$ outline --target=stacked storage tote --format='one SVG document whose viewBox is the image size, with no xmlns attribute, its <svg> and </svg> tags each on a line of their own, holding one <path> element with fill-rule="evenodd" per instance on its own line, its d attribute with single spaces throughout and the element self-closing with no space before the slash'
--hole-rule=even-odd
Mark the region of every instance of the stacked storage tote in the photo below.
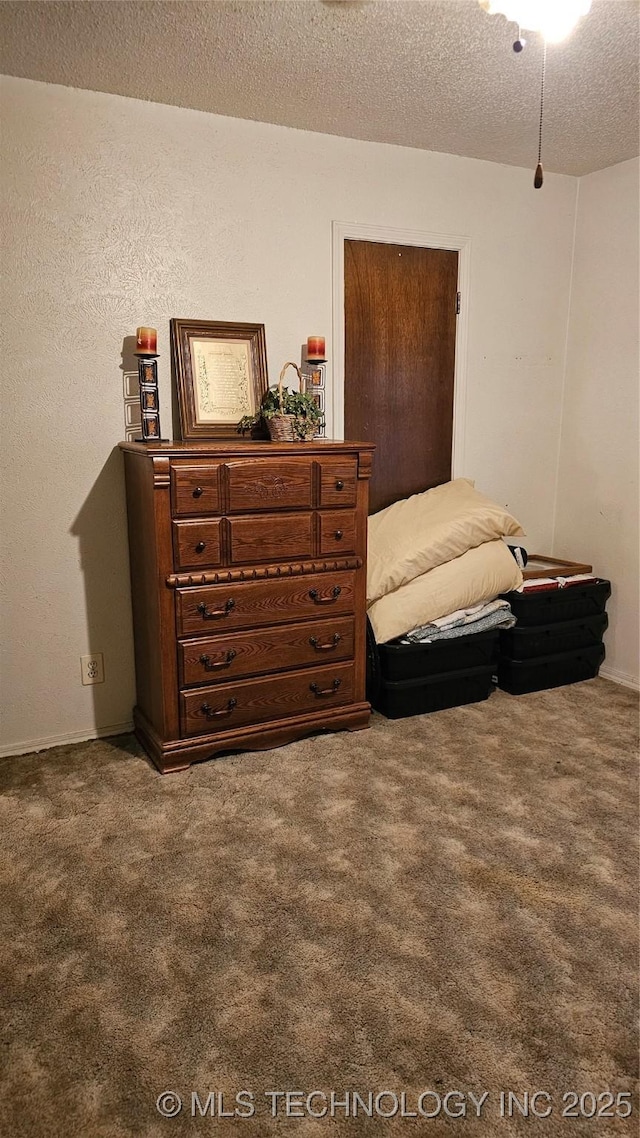
<svg viewBox="0 0 640 1138">
<path fill-rule="evenodd" d="M 526 592 L 514 591 L 504 594 L 518 622 L 513 628 L 499 632 L 498 686 L 509 693 L 517 695 L 595 678 L 605 657 L 605 650 L 602 639 L 608 623 L 605 607 L 611 592 L 610 581 L 598 579 L 568 585 L 561 588 Z"/>
</svg>

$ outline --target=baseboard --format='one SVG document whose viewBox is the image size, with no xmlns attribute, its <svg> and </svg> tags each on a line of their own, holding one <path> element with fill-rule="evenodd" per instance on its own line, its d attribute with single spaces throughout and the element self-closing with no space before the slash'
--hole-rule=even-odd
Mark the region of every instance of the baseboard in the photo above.
<svg viewBox="0 0 640 1138">
<path fill-rule="evenodd" d="M 12 744 L 5 746 L 0 746 L 0 758 L 18 756 L 59 746 L 129 733 L 133 732 L 134 726 L 132 720 L 123 723 L 97 728 L 92 731 L 82 731 L 30 740 L 20 744 Z M 636 691 L 640 691 L 640 682 L 637 677 L 609 668 L 605 665 L 598 670 L 601 677 Z"/>
<path fill-rule="evenodd" d="M 599 669 L 599 676 L 636 691 L 640 691 L 640 680 L 632 675 L 610 668 L 605 665 Z"/>
<path fill-rule="evenodd" d="M 30 740 L 20 744 L 8 745 L 0 748 L 0 758 L 17 756 L 68 744 L 129 733 L 133 731 L 133 721 L 129 721 L 120 724 L 116 724 L 101 728 L 96 728 L 91 731 L 87 730 Z"/>
</svg>

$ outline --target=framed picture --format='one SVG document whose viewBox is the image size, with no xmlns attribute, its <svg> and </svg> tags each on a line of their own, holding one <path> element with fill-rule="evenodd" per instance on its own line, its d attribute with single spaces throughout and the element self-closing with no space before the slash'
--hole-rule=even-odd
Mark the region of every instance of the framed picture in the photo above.
<svg viewBox="0 0 640 1138">
<path fill-rule="evenodd" d="M 265 332 L 263 324 L 214 322 L 172 319 L 170 323 L 170 335 L 173 379 L 178 411 L 176 428 L 182 441 L 192 441 L 235 437 L 237 424 L 243 416 L 255 413 L 268 387 Z"/>
<path fill-rule="evenodd" d="M 525 568 L 522 572 L 523 579 L 530 580 L 539 577 L 564 577 L 579 574 L 588 574 L 592 572 L 592 568 L 590 564 L 565 560 L 534 553 L 528 556 Z"/>
</svg>

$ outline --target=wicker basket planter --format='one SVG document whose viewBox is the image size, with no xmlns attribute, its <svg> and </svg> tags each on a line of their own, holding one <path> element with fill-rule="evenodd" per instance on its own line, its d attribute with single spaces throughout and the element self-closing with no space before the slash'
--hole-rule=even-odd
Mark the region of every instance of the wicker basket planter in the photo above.
<svg viewBox="0 0 640 1138">
<path fill-rule="evenodd" d="M 254 413 L 244 416 L 237 426 L 238 433 L 243 434 L 250 432 L 253 439 L 264 438 L 267 432 L 271 440 L 279 442 L 299 442 L 313 439 L 319 435 L 322 422 L 322 415 L 312 396 L 304 391 L 304 378 L 296 363 L 287 362 L 281 371 L 277 388 L 269 388 L 263 396 L 260 407 Z M 287 367 L 293 367 L 299 379 L 299 393 L 283 388 L 283 381 Z"/>
<path fill-rule="evenodd" d="M 271 441 L 307 441 L 317 437 L 319 432 L 317 423 L 313 423 L 298 416 L 287 414 L 274 416 L 267 421 Z"/>
<path fill-rule="evenodd" d="M 266 419 L 271 440 L 280 442 L 299 441 L 308 441 L 318 436 L 320 424 L 308 419 L 303 415 L 286 414 L 275 414 Z M 287 367 L 293 367 L 298 376 L 300 393 L 303 389 L 303 375 L 295 363 L 289 362 L 283 366 L 278 383 L 280 404 L 283 400 L 283 380 Z"/>
</svg>

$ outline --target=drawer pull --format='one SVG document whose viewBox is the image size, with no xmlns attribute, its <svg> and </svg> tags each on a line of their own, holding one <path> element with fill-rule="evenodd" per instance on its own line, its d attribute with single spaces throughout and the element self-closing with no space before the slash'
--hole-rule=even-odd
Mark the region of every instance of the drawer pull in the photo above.
<svg viewBox="0 0 640 1138">
<path fill-rule="evenodd" d="M 309 591 L 309 597 L 317 604 L 329 604 L 334 602 L 341 593 L 341 586 L 334 586 L 331 590 L 329 596 L 324 597 L 320 597 L 317 590 L 314 588 Z"/>
<path fill-rule="evenodd" d="M 319 689 L 317 684 L 315 682 L 310 684 L 310 689 L 318 698 L 335 694 L 338 690 L 341 684 L 341 679 L 334 679 L 331 687 L 326 689 Z"/>
<path fill-rule="evenodd" d="M 199 486 L 193 489 L 193 497 L 195 498 L 199 498 L 203 493 L 203 489 Z"/>
<path fill-rule="evenodd" d="M 237 704 L 237 701 L 234 697 L 228 700 L 227 707 L 214 711 L 208 703 L 202 704 L 200 710 L 206 717 L 209 720 L 230 715 Z"/>
<path fill-rule="evenodd" d="M 319 651 L 333 650 L 340 643 L 341 639 L 340 634 L 335 633 L 330 642 L 322 644 L 313 636 L 309 638 L 309 642 L 312 647 Z"/>
<path fill-rule="evenodd" d="M 201 613 L 203 620 L 210 620 L 222 618 L 228 615 L 231 610 L 235 607 L 235 601 L 229 598 L 222 609 L 208 610 L 206 604 L 203 602 L 197 606 L 197 611 Z"/>
<path fill-rule="evenodd" d="M 341 480 L 336 480 L 335 487 L 336 491 L 342 491 L 344 487 L 344 482 Z"/>
<path fill-rule="evenodd" d="M 232 649 L 227 652 L 225 657 L 222 661 L 217 661 L 212 663 L 209 655 L 202 655 L 199 657 L 199 661 L 203 666 L 206 671 L 212 671 L 227 667 L 229 666 L 236 656 L 236 651 Z"/>
<path fill-rule="evenodd" d="M 204 541 L 200 541 L 196 544 L 195 548 L 195 552 L 200 553 L 204 551 L 206 547 L 206 543 Z"/>
<path fill-rule="evenodd" d="M 343 535 L 343 531 L 341 530 L 336 530 L 334 534 L 335 539 L 338 541 L 342 540 Z"/>
</svg>

